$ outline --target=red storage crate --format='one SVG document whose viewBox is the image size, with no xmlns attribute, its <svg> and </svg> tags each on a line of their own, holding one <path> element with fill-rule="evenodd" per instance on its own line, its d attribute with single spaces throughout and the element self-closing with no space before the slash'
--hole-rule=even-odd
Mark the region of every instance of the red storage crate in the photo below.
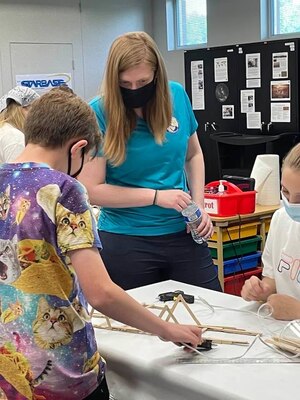
<svg viewBox="0 0 300 400">
<path fill-rule="evenodd" d="M 217 191 L 221 181 L 214 181 L 210 183 L 205 186 L 205 193 L 204 197 L 205 203 L 205 211 L 209 214 L 213 216 L 220 217 L 232 216 L 240 214 L 249 214 L 255 211 L 256 192 L 252 191 L 244 192 L 232 183 L 224 180 L 222 180 L 222 183 L 226 188 L 225 192 L 215 193 Z"/>
<path fill-rule="evenodd" d="M 237 295 L 235 296 L 240 296 L 241 290 L 243 286 L 245 281 L 251 277 L 253 275 L 255 275 L 261 278 L 262 269 L 263 268 L 259 267 L 252 270 L 243 273 L 239 273 L 234 275 L 228 276 L 224 278 L 224 292 L 228 294 Z"/>
</svg>

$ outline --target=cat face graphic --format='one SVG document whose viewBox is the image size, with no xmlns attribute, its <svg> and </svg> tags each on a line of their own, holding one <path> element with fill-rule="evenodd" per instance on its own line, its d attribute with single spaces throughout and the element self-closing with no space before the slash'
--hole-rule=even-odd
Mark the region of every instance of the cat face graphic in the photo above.
<svg viewBox="0 0 300 400">
<path fill-rule="evenodd" d="M 17 236 L 15 235 L 12 240 L 8 240 L 0 239 L 0 284 L 10 284 L 14 282 L 21 274 L 21 270 L 18 259 L 17 252 Z"/>
<path fill-rule="evenodd" d="M 62 308 L 50 306 L 46 299 L 42 297 L 39 301 L 37 315 L 33 323 L 34 340 L 39 347 L 46 349 L 54 349 L 62 345 L 68 344 L 72 340 L 73 332 L 73 324 L 67 313 Z"/>
<path fill-rule="evenodd" d="M 10 197 L 10 185 L 8 185 L 5 190 L 4 192 L 0 193 L 0 220 L 6 220 L 10 207 L 11 200 Z"/>
<path fill-rule="evenodd" d="M 57 230 L 58 242 L 62 249 L 67 250 L 75 246 L 83 243 L 88 244 L 92 244 L 94 239 L 93 235 L 92 226 L 92 219 L 91 212 L 88 210 L 82 213 L 75 213 L 69 210 L 63 206 L 59 203 L 57 203 Z"/>
<path fill-rule="evenodd" d="M 34 340 L 39 347 L 46 349 L 54 349 L 60 346 L 65 345 L 71 342 L 74 332 L 83 328 L 85 324 L 75 311 L 72 306 L 66 307 L 57 307 L 50 305 L 43 296 L 39 300 L 36 318 L 33 323 Z"/>
</svg>

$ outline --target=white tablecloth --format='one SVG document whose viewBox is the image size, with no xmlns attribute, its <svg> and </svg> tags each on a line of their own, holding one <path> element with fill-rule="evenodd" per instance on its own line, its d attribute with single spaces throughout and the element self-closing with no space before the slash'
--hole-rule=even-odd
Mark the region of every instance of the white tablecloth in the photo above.
<svg viewBox="0 0 300 400">
<path fill-rule="evenodd" d="M 182 349 L 149 335 L 128 333 L 104 330 L 95 328 L 96 334 L 101 354 L 106 358 L 108 367 L 107 377 L 111 392 L 117 400 L 154 400 L 158 399 L 169 400 L 209 400 L 213 399 L 228 400 L 242 399 L 246 400 L 269 400 L 298 399 L 300 386 L 299 378 L 300 372 L 300 364 L 190 364 L 177 364 L 176 359 L 185 355 Z M 189 305 L 202 324 L 232 326 L 249 330 L 263 332 L 264 337 L 279 333 L 287 322 L 259 318 L 256 314 L 259 304 L 255 303 L 248 303 L 239 297 L 228 295 L 173 281 L 167 281 L 160 283 L 138 288 L 128 292 L 140 302 L 162 304 L 156 298 L 159 293 L 176 290 L 181 290 L 196 297 L 196 303 Z M 211 351 L 204 354 L 210 357 L 227 358 L 238 356 L 244 353 L 246 347 L 220 344 Z M 257 341 L 244 358 L 261 358 L 272 357 L 278 360 L 281 356 Z M 208 332 L 204 335 L 219 338 L 253 341 L 253 337 L 212 332 Z M 175 313 L 176 318 L 183 323 L 195 323 L 180 303 Z M 200 296 L 212 305 L 225 307 L 229 309 L 215 307 L 214 312 L 200 301 L 196 296 Z M 231 308 L 241 311 L 228 310 Z"/>
</svg>

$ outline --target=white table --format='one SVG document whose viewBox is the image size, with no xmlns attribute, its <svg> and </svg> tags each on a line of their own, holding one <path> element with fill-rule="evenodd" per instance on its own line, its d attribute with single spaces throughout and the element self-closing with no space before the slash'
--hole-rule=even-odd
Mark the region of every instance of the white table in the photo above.
<svg viewBox="0 0 300 400">
<path fill-rule="evenodd" d="M 183 350 L 170 343 L 163 342 L 156 337 L 147 335 L 95 329 L 101 354 L 107 359 L 108 371 L 107 377 L 111 392 L 117 400 L 155 400 L 159 399 L 168 400 L 210 400 L 214 399 L 227 400 L 241 399 L 246 400 L 269 400 L 298 399 L 300 387 L 300 364 L 176 364 L 176 358 L 184 356 Z M 202 324 L 233 326 L 253 331 L 260 331 L 266 336 L 280 332 L 286 322 L 258 318 L 255 314 L 242 311 L 257 311 L 258 303 L 248 303 L 239 297 L 228 295 L 173 281 L 166 281 L 160 283 L 139 288 L 129 291 L 131 295 L 139 301 L 151 304 L 158 301 L 156 298 L 159 293 L 176 290 L 183 290 L 187 293 L 204 298 L 209 304 L 232 308 L 240 311 L 235 311 L 216 308 L 214 312 L 197 300 L 190 307 Z M 220 344 L 213 350 L 204 354 L 210 357 L 227 358 L 241 355 L 246 347 Z M 244 358 L 261 358 L 272 357 L 277 359 L 281 357 L 257 341 Z M 206 336 L 253 341 L 253 336 L 232 335 L 207 331 Z M 189 315 L 180 303 L 174 314 L 181 323 L 193 323 Z"/>
</svg>

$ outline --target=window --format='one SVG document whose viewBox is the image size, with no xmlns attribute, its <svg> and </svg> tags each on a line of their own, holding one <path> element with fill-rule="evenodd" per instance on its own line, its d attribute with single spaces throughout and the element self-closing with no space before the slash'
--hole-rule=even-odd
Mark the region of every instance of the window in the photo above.
<svg viewBox="0 0 300 400">
<path fill-rule="evenodd" d="M 300 0 L 270 0 L 271 20 L 271 35 L 282 35 L 295 33 L 300 32 Z"/>
<path fill-rule="evenodd" d="M 206 4 L 207 0 L 167 0 L 167 18 L 168 48 L 169 50 L 198 47 L 207 43 L 207 8 Z"/>
</svg>

